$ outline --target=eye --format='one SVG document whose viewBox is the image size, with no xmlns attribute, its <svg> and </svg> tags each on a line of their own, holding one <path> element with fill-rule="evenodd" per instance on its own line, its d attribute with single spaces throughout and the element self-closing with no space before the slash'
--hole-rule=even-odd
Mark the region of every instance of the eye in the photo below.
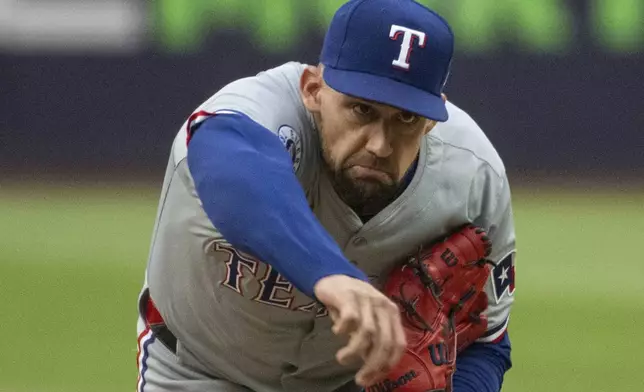
<svg viewBox="0 0 644 392">
<path fill-rule="evenodd" d="M 353 111 L 357 114 L 362 117 L 369 117 L 373 115 L 373 108 L 370 106 L 366 104 L 362 103 L 357 103 L 352 106 Z"/>
<path fill-rule="evenodd" d="M 412 125 L 418 122 L 419 118 L 419 116 L 415 114 L 408 112 L 400 112 L 398 116 L 399 121 L 404 124 L 408 125 Z"/>
</svg>

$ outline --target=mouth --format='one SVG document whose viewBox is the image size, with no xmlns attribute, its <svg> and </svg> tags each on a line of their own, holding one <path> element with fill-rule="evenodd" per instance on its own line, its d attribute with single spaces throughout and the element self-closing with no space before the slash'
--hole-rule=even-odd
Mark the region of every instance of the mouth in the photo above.
<svg viewBox="0 0 644 392">
<path fill-rule="evenodd" d="M 359 165 L 355 165 L 348 169 L 350 173 L 354 178 L 370 180 L 375 180 L 382 183 L 388 184 L 392 184 L 393 182 L 392 176 L 388 173 L 384 171 L 370 167 L 366 166 Z"/>
</svg>

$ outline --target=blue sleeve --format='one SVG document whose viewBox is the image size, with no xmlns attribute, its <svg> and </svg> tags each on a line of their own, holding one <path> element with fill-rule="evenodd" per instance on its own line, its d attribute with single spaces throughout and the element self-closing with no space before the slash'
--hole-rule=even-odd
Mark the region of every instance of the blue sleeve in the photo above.
<svg viewBox="0 0 644 392">
<path fill-rule="evenodd" d="M 262 126 L 243 115 L 218 115 L 204 121 L 192 137 L 188 146 L 188 165 L 204 210 L 209 218 L 226 240 L 241 251 L 246 252 L 271 265 L 300 290 L 312 298 L 314 284 L 323 277 L 336 274 L 346 275 L 367 281 L 366 275 L 347 260 L 334 240 L 321 225 L 310 208 L 303 190 L 294 173 L 291 158 L 278 137 Z"/>
<path fill-rule="evenodd" d="M 509 337 L 507 331 L 500 342 L 496 343 L 474 343 L 457 356 L 456 367 L 456 371 L 453 377 L 453 392 L 500 392 L 505 372 L 510 369 L 512 365 L 510 356 L 511 348 Z"/>
</svg>

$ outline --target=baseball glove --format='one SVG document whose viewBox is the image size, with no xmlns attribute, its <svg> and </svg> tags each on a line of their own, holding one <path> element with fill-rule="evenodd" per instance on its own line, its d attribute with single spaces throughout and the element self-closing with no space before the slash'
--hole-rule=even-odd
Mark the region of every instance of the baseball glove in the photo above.
<svg viewBox="0 0 644 392">
<path fill-rule="evenodd" d="M 410 258 L 390 274 L 383 291 L 400 306 L 408 346 L 401 360 L 385 381 L 367 388 L 367 392 L 391 391 L 404 392 L 451 392 L 453 376 L 457 351 L 478 338 L 486 330 L 487 320 L 480 314 L 487 306 L 487 300 L 483 288 L 490 271 L 486 258 L 491 250 L 491 244 L 484 230 L 472 225 L 467 225 L 443 240 L 419 251 L 417 255 Z M 457 331 L 463 334 L 463 344 L 458 344 L 462 337 L 457 337 Z"/>
</svg>

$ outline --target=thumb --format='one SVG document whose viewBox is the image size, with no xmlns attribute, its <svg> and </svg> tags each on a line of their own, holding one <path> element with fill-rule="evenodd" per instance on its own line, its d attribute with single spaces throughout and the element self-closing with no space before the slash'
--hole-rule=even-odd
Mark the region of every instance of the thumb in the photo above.
<svg viewBox="0 0 644 392">
<path fill-rule="evenodd" d="M 333 292 L 325 292 L 321 295 L 317 296 L 318 301 L 326 308 L 333 322 L 337 322 L 340 318 L 340 307 L 336 305 L 339 304 L 340 299 L 338 293 L 331 291 Z"/>
<path fill-rule="evenodd" d="M 331 318 L 334 323 L 336 323 L 340 317 L 340 314 L 338 310 L 334 307 L 327 307 L 327 309 Z"/>
</svg>

